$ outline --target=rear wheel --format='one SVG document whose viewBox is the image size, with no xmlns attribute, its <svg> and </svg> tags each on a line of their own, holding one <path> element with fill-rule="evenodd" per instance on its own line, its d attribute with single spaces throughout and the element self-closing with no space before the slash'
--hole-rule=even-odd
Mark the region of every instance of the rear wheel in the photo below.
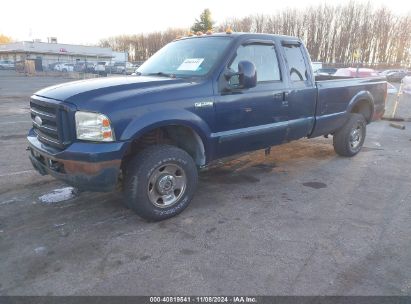
<svg viewBox="0 0 411 304">
<path fill-rule="evenodd" d="M 365 139 L 366 133 L 366 120 L 362 114 L 355 113 L 351 113 L 349 118 L 346 124 L 339 130 L 334 134 L 333 139 L 334 149 L 338 155 L 347 157 L 351 157 L 357 154 L 361 149 L 363 145 Z"/>
<path fill-rule="evenodd" d="M 124 183 L 125 199 L 126 205 L 132 209 L 139 215 L 145 219 L 157 221 L 166 219 L 175 216 L 184 210 L 190 202 L 194 194 L 197 184 L 198 177 L 196 165 L 191 157 L 185 151 L 173 146 L 165 145 L 155 145 L 147 148 L 138 154 L 131 160 L 127 166 Z"/>
</svg>

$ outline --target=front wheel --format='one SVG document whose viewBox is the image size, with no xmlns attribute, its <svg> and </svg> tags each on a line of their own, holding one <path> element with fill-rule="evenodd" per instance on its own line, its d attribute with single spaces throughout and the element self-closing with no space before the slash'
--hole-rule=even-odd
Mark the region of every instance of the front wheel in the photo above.
<svg viewBox="0 0 411 304">
<path fill-rule="evenodd" d="M 125 199 L 125 204 L 142 217 L 149 220 L 160 221 L 175 216 L 184 210 L 190 202 L 194 194 L 197 185 L 198 175 L 196 166 L 192 158 L 185 151 L 173 146 L 167 145 L 155 145 L 147 148 L 135 156 L 127 165 L 124 183 Z"/>
<path fill-rule="evenodd" d="M 363 115 L 355 113 L 350 113 L 349 118 L 345 125 L 334 134 L 333 139 L 333 143 L 335 152 L 340 155 L 347 157 L 351 157 L 357 154 L 361 149 L 363 145 L 365 139 L 366 133 L 366 121 Z"/>
</svg>

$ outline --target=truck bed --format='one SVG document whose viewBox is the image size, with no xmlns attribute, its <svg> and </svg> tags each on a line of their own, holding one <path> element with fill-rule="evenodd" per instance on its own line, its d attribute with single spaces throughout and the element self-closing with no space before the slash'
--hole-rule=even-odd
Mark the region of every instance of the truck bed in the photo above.
<svg viewBox="0 0 411 304">
<path fill-rule="evenodd" d="M 386 81 L 385 77 L 354 78 L 326 76 L 320 76 L 319 78 L 316 77 L 316 84 L 318 91 L 316 110 L 316 121 L 314 129 L 310 137 L 313 137 L 326 134 L 331 133 L 345 123 L 347 109 L 350 109 L 350 104 L 360 99 L 372 99 L 374 107 L 370 122 L 373 118 L 382 116 L 384 112 L 386 92 Z M 317 81 L 318 79 L 324 79 L 324 77 L 328 79 Z"/>
</svg>

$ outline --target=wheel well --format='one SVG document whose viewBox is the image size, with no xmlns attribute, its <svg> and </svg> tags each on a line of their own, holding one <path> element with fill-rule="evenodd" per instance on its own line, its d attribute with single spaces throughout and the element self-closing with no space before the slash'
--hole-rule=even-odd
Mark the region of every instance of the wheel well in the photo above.
<svg viewBox="0 0 411 304">
<path fill-rule="evenodd" d="M 361 100 L 352 108 L 351 113 L 358 113 L 363 115 L 367 122 L 367 123 L 371 122 L 372 116 L 372 108 L 370 104 L 367 100 Z"/>
<path fill-rule="evenodd" d="M 193 159 L 197 166 L 205 165 L 206 161 L 205 151 L 203 143 L 199 135 L 195 131 L 188 127 L 176 125 L 171 125 L 158 128 L 148 131 L 132 142 L 123 161 L 128 159 L 130 156 L 134 155 L 149 146 L 160 144 L 166 144 L 173 145 L 187 152 Z"/>
</svg>

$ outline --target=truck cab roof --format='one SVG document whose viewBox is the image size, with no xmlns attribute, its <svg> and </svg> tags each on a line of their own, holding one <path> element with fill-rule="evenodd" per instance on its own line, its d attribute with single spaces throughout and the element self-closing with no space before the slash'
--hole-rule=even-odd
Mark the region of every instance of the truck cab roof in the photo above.
<svg viewBox="0 0 411 304">
<path fill-rule="evenodd" d="M 256 33 L 234 32 L 230 33 L 222 32 L 216 32 L 218 33 L 206 34 L 198 35 L 186 36 L 179 38 L 182 39 L 196 39 L 200 38 L 217 37 L 222 37 L 243 38 L 255 38 L 259 39 L 270 38 L 274 38 L 284 40 L 292 40 L 300 42 L 302 41 L 297 37 L 284 35 L 272 34 Z"/>
</svg>

